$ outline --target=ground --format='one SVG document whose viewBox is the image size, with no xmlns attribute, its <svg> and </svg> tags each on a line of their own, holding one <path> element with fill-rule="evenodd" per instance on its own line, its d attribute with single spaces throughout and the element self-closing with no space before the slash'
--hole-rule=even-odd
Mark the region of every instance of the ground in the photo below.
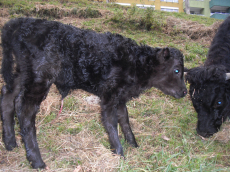
<svg viewBox="0 0 230 172">
<path fill-rule="evenodd" d="M 55 120 L 59 110 L 61 97 L 56 89 L 53 85 L 48 96 L 42 104 L 36 119 L 36 125 L 39 144 L 43 159 L 49 168 L 47 171 L 136 171 L 197 171 L 201 170 L 206 171 L 229 171 L 229 155 L 230 125 L 228 120 L 224 125 L 219 133 L 208 139 L 204 139 L 197 135 L 195 130 L 197 119 L 188 94 L 184 99 L 175 99 L 169 96 L 165 96 L 162 92 L 154 88 L 148 90 L 138 98 L 134 99 L 127 104 L 129 112 L 131 125 L 140 148 L 133 148 L 126 144 L 119 127 L 121 141 L 124 148 L 125 156 L 125 160 L 116 155 L 113 155 L 109 149 L 109 145 L 108 138 L 100 119 L 100 108 L 97 98 L 90 94 L 81 90 L 72 91 L 70 95 L 64 100 L 64 108 L 60 116 Z M 37 13 L 42 9 L 53 9 L 57 7 L 61 9 L 57 16 L 49 19 L 54 20 L 67 24 L 71 24 L 80 28 L 91 29 L 100 32 L 112 31 L 134 39 L 139 43 L 145 43 L 154 47 L 160 47 L 169 46 L 178 48 L 185 54 L 185 67 L 191 67 L 199 65 L 203 63 L 211 41 L 221 21 L 208 20 L 201 18 L 197 21 L 192 16 L 190 20 L 179 14 L 161 13 L 152 13 L 157 18 L 167 15 L 159 25 L 159 21 L 151 20 L 154 24 L 149 28 L 142 23 L 148 21 L 144 17 L 137 20 L 133 14 L 135 10 L 141 14 L 146 12 L 137 9 L 121 7 L 112 5 L 90 3 L 86 4 L 93 9 L 97 9 L 102 15 L 96 18 L 84 18 L 77 16 L 66 16 L 63 11 L 70 12 L 76 5 L 78 9 L 87 9 L 84 5 L 73 4 L 70 9 L 69 4 L 44 4 L 44 2 L 36 2 L 35 6 Z M 2 140 L 0 138 L 0 171 L 33 171 L 25 157 L 25 150 L 21 138 L 18 123 L 16 123 L 16 136 L 18 147 L 10 152 L 5 150 Z M 18 8 L 14 7 L 5 7 L 0 9 L 0 29 L 11 18 L 24 15 L 16 13 L 11 13 Z M 4 83 L 2 77 L 0 79 L 0 88 Z M 0 61 L 2 58 L 2 49 L 0 46 Z M 2 134 L 0 122 L 0 135 Z"/>
</svg>

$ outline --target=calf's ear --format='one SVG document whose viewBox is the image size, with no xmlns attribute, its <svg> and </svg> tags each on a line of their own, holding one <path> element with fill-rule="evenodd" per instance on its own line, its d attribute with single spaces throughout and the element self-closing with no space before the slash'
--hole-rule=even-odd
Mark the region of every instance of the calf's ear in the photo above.
<svg viewBox="0 0 230 172">
<path fill-rule="evenodd" d="M 164 48 L 163 49 L 163 56 L 165 60 L 169 59 L 170 57 L 170 52 L 168 47 Z"/>
<path fill-rule="evenodd" d="M 159 58 L 160 63 L 162 63 L 170 58 L 170 51 L 168 47 L 164 47 L 166 48 L 162 48 L 160 52 L 158 54 L 158 60 Z"/>
</svg>

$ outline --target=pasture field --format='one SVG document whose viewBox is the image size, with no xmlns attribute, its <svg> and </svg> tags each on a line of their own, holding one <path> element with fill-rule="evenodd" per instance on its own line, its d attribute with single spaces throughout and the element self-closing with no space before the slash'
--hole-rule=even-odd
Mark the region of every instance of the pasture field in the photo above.
<svg viewBox="0 0 230 172">
<path fill-rule="evenodd" d="M 191 103 L 189 95 L 181 99 L 176 99 L 165 95 L 160 91 L 154 88 L 146 91 L 138 98 L 134 99 L 127 103 L 131 125 L 140 148 L 134 148 L 128 145 L 125 141 L 120 128 L 119 132 L 121 142 L 124 149 L 125 159 L 111 153 L 108 138 L 100 119 L 100 107 L 94 96 L 81 90 L 74 90 L 64 101 L 64 108 L 60 116 L 55 120 L 59 110 L 61 96 L 53 85 L 48 96 L 42 104 L 36 119 L 36 124 L 38 140 L 42 157 L 49 169 L 40 171 L 70 172 L 93 171 L 103 171 L 142 172 L 159 171 L 166 172 L 177 171 L 208 172 L 230 171 L 230 123 L 228 119 L 218 133 L 209 138 L 205 139 L 196 134 L 197 115 Z M 140 44 L 145 44 L 155 47 L 175 47 L 182 51 L 185 57 L 185 66 L 189 68 L 201 65 L 205 60 L 211 41 L 218 27 L 222 21 L 198 16 L 175 13 L 162 12 L 136 8 L 135 6 L 129 7 L 83 0 L 50 0 L 46 1 L 40 0 L 0 0 L 0 31 L 6 21 L 12 18 L 25 16 L 43 18 L 73 25 L 83 29 L 90 29 L 100 32 L 108 32 L 117 33 L 135 40 Z M 0 171 L 34 171 L 26 159 L 24 146 L 21 140 L 18 122 L 16 120 L 16 136 L 18 147 L 10 152 L 5 150 L 2 139 L 0 139 Z M 5 83 L 0 77 L 0 87 Z M 2 50 L 0 46 L 0 59 L 2 59 Z M 0 123 L 0 135 L 2 135 L 2 127 Z"/>
</svg>

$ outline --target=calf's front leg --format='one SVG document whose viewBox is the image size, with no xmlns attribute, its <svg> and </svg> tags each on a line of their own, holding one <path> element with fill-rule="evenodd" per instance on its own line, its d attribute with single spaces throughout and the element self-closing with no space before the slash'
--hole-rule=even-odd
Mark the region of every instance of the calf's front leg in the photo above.
<svg viewBox="0 0 230 172">
<path fill-rule="evenodd" d="M 120 103 L 118 106 L 117 114 L 118 116 L 118 121 L 121 127 L 123 134 L 124 132 L 125 139 L 130 145 L 134 147 L 138 147 L 138 144 L 137 144 L 133 133 L 130 126 L 128 113 L 127 108 L 125 103 Z"/>
<path fill-rule="evenodd" d="M 118 124 L 117 112 L 117 108 L 115 106 L 103 105 L 101 106 L 102 112 L 101 111 L 102 119 L 105 128 L 108 134 L 110 143 L 111 144 L 111 148 L 113 152 L 119 155 L 124 156 L 123 151 L 123 149 L 118 136 L 117 124 Z"/>
</svg>

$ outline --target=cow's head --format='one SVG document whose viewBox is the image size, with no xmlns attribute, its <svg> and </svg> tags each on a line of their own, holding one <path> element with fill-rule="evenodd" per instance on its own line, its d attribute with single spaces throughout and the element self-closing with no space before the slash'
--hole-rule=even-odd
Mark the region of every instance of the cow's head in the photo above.
<svg viewBox="0 0 230 172">
<path fill-rule="evenodd" d="M 158 72 L 157 75 L 154 75 L 154 79 L 151 80 L 151 85 L 159 89 L 164 93 L 168 95 L 170 95 L 176 98 L 180 98 L 184 97 L 187 93 L 187 91 L 184 80 L 184 68 L 183 55 L 178 49 L 172 48 L 162 48 L 164 49 L 160 49 L 157 53 L 157 60 L 158 58 L 160 64 L 156 67 L 155 71 Z"/>
<path fill-rule="evenodd" d="M 204 137 L 208 137 L 212 135 L 217 132 L 222 124 L 226 119 L 229 114 L 230 110 L 230 81 L 226 74 L 225 67 L 217 66 L 219 67 L 213 66 L 207 67 L 200 67 L 189 69 L 186 76 L 186 80 L 190 83 L 190 87 L 189 92 L 193 105 L 195 109 L 198 114 L 197 133 Z"/>
</svg>

